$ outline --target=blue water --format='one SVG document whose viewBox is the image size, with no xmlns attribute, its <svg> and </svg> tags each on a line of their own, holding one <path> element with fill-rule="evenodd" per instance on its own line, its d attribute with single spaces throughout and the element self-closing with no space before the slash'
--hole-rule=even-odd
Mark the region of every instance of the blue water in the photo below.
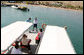
<svg viewBox="0 0 84 55">
<path fill-rule="evenodd" d="M 32 6 L 30 5 L 27 7 L 31 10 L 29 12 L 27 11 L 23 11 L 11 8 L 12 7 L 1 7 L 1 28 L 6 26 L 16 21 L 24 21 L 28 19 L 30 16 L 32 19 L 32 23 L 35 17 L 37 17 L 39 22 L 38 27 L 39 28 L 41 28 L 41 24 L 45 23 L 49 25 L 61 26 L 62 27 L 66 25 L 68 28 L 67 30 L 69 37 L 70 38 L 73 45 L 75 49 L 76 53 L 81 54 L 83 54 L 83 12 L 75 11 L 60 9 L 52 8 L 48 8 L 36 6 Z"/>
</svg>

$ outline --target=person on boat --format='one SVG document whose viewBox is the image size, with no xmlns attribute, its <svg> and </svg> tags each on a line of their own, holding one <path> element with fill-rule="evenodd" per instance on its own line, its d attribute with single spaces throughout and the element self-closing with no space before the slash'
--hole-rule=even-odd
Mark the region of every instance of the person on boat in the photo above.
<svg viewBox="0 0 84 55">
<path fill-rule="evenodd" d="M 36 44 L 38 45 L 40 40 L 39 41 L 40 37 L 39 39 L 39 33 L 38 33 L 35 39 Z"/>
<path fill-rule="evenodd" d="M 21 46 L 23 46 L 27 48 L 28 48 L 30 54 L 31 52 L 30 44 L 31 40 L 32 39 L 27 39 L 27 35 L 25 33 L 22 38 L 21 43 L 22 43 Z"/>
<path fill-rule="evenodd" d="M 19 47 L 19 41 L 17 41 L 16 40 L 15 45 L 12 49 L 11 54 L 22 54 L 22 53 Z"/>
<path fill-rule="evenodd" d="M 40 30 L 37 35 L 35 39 L 36 41 L 37 46 L 38 45 L 43 35 L 43 33 L 42 29 L 38 29 Z"/>
<path fill-rule="evenodd" d="M 43 30 L 40 28 L 39 30 L 41 31 L 37 33 L 39 33 L 39 35 L 40 41 L 43 35 Z"/>
<path fill-rule="evenodd" d="M 30 18 L 25 22 L 31 22 L 31 18 Z"/>
<path fill-rule="evenodd" d="M 33 32 L 35 27 L 37 32 L 37 25 L 38 23 L 37 16 L 33 22 Z"/>
</svg>

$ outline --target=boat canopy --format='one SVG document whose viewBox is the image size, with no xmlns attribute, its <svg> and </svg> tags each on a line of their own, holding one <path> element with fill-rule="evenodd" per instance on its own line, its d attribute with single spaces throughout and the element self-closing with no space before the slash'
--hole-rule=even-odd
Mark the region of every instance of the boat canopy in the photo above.
<svg viewBox="0 0 84 55">
<path fill-rule="evenodd" d="M 16 21 L 18 22 L 15 22 L 5 27 L 1 28 L 1 51 L 6 50 L 15 40 L 16 42 L 16 39 L 20 37 L 32 24 L 32 23 L 20 21 Z"/>
<path fill-rule="evenodd" d="M 41 41 L 39 49 L 37 53 L 40 54 L 76 54 L 76 53 L 73 47 L 68 35 L 66 31 L 63 27 L 53 26 L 47 25 L 45 30 L 44 35 Z"/>
</svg>

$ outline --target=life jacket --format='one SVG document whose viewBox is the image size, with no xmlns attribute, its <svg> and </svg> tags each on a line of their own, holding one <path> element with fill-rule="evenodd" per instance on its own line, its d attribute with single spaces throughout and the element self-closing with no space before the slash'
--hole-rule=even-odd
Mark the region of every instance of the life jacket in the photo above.
<svg viewBox="0 0 84 55">
<path fill-rule="evenodd" d="M 39 37 L 40 33 L 38 33 L 35 39 L 35 40 L 39 40 Z"/>
</svg>

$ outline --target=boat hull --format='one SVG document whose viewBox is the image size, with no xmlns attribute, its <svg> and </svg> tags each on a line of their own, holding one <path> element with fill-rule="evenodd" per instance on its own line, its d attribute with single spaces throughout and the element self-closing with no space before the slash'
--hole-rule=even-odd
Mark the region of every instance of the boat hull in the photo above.
<svg viewBox="0 0 84 55">
<path fill-rule="evenodd" d="M 13 6 L 10 7 L 14 8 L 18 8 L 19 7 Z"/>
</svg>

